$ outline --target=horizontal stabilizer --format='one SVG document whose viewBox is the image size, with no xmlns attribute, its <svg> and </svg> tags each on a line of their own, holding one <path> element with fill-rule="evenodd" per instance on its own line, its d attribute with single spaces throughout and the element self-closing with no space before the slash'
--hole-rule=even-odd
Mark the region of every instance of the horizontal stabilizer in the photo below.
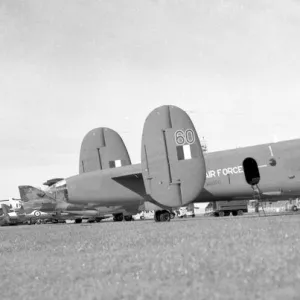
<svg viewBox="0 0 300 300">
<path fill-rule="evenodd" d="M 83 140 L 81 145 L 79 167 L 79 174 L 93 171 L 119 167 L 129 165 L 131 165 L 131 161 L 126 147 L 122 139 L 118 133 L 113 130 L 108 128 L 100 127 L 101 128 L 96 128 L 87 133 Z"/>
<path fill-rule="evenodd" d="M 155 109 L 150 113 L 145 122 L 143 131 L 141 155 L 142 159 L 142 173 L 147 195 L 151 197 L 153 202 L 168 207 L 177 207 L 186 205 L 195 200 L 203 188 L 206 177 L 206 168 L 201 145 L 197 133 L 189 116 L 181 109 L 175 106 L 166 105 Z"/>
<path fill-rule="evenodd" d="M 132 173 L 126 174 L 126 173 L 119 176 L 112 177 L 112 179 L 132 191 L 138 194 L 143 197 L 146 195 L 145 191 L 145 187 L 143 181 L 143 177 L 141 172 L 134 172 Z"/>
</svg>

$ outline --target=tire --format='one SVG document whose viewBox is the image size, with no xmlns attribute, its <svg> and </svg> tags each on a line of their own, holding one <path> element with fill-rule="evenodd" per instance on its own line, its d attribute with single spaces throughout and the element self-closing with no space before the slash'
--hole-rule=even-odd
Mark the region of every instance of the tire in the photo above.
<svg viewBox="0 0 300 300">
<path fill-rule="evenodd" d="M 125 221 L 132 221 L 133 219 L 131 215 L 129 216 L 124 216 Z"/>
<path fill-rule="evenodd" d="M 170 217 L 170 213 L 168 212 L 163 212 L 159 215 L 161 216 L 159 217 L 161 222 L 169 222 L 171 218 Z"/>
<path fill-rule="evenodd" d="M 225 215 L 226 214 L 222 211 L 219 212 L 219 217 L 224 217 Z"/>
<path fill-rule="evenodd" d="M 122 213 L 114 215 L 113 219 L 115 222 L 119 222 L 123 221 L 124 217 Z"/>
<path fill-rule="evenodd" d="M 298 207 L 295 205 L 293 206 L 292 207 L 292 211 L 298 211 Z"/>
<path fill-rule="evenodd" d="M 155 222 L 160 222 L 160 219 L 161 211 L 156 211 L 154 214 L 154 218 Z"/>
<path fill-rule="evenodd" d="M 141 215 L 140 220 L 145 220 L 145 218 L 146 217 L 142 216 Z"/>
<path fill-rule="evenodd" d="M 243 211 L 242 210 L 238 210 L 237 215 L 241 216 L 242 214 L 243 216 Z"/>
</svg>

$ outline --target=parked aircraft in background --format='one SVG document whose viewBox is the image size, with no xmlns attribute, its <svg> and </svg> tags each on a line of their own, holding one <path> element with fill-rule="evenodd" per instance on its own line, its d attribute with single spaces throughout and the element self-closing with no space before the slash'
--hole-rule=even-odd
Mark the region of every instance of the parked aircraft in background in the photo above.
<svg viewBox="0 0 300 300">
<path fill-rule="evenodd" d="M 1 204 L 0 215 L 0 226 L 5 225 L 10 225 L 27 223 L 30 224 L 35 223 L 36 220 L 47 219 L 51 218 L 51 216 L 46 213 L 42 213 L 38 211 L 33 211 L 29 214 L 25 212 L 22 206 L 23 205 L 19 206 L 15 209 L 10 206 L 6 204 Z"/>
<path fill-rule="evenodd" d="M 59 192 L 59 182 L 61 181 L 56 181 L 56 185 L 47 191 L 42 190 L 31 186 L 23 185 L 18 187 L 23 204 L 24 211 L 29 214 L 33 211 L 46 212 L 52 214 L 54 218 L 58 216 L 63 214 L 66 218 L 68 215 L 71 219 L 75 219 L 75 223 L 81 223 L 83 219 L 90 219 L 90 221 L 95 220 L 97 223 L 104 219 L 111 217 L 112 212 L 120 212 L 126 214 L 126 210 L 122 206 L 116 207 L 102 207 L 98 208 L 93 205 L 83 205 L 73 204 L 67 203 Z M 125 215 L 125 220 L 130 221 L 132 217 Z"/>
<path fill-rule="evenodd" d="M 3 204 L 7 205 L 9 208 L 10 209 L 17 210 L 21 208 L 21 199 L 10 198 L 8 199 L 0 200 L 0 205 Z"/>
</svg>

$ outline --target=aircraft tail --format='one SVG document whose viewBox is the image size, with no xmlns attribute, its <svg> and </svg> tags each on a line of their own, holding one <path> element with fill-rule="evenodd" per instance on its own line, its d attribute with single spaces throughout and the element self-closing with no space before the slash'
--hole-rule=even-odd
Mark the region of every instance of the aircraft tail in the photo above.
<svg viewBox="0 0 300 300">
<path fill-rule="evenodd" d="M 206 169 L 205 162 L 200 141 L 192 121 L 185 111 L 175 106 L 167 105 L 154 109 L 148 116 L 144 124 L 142 140 L 141 155 L 142 172 L 146 193 L 149 197 L 149 201 L 168 207 L 177 207 L 184 206 L 195 200 L 200 194 L 204 186 L 206 178 Z"/>
<path fill-rule="evenodd" d="M 106 169 L 124 166 L 131 165 L 131 161 L 126 147 L 120 135 L 116 132 L 110 128 L 100 127 L 101 128 L 96 128 L 88 132 L 85 136 L 82 142 L 80 151 L 79 168 L 79 174 L 93 171 Z"/>
<path fill-rule="evenodd" d="M 9 206 L 8 206 L 5 204 L 1 204 L 0 213 L 0 225 L 8 224 L 10 220 L 9 214 L 10 210 Z"/>
<path fill-rule="evenodd" d="M 192 121 L 185 111 L 175 106 L 167 105 L 156 108 L 149 114 L 144 124 L 141 149 L 141 169 L 127 175 L 120 171 L 120 177 L 115 173 L 112 179 L 129 188 L 140 193 L 144 199 L 161 207 L 174 208 L 184 206 L 197 199 L 203 189 L 206 178 L 206 166 L 200 141 Z M 81 146 L 80 156 L 79 173 L 83 173 L 116 167 L 116 160 L 121 167 L 131 164 L 127 150 L 120 136 L 113 130 L 106 128 L 96 128 L 86 135 Z M 86 186 L 85 185 L 93 176 L 76 176 L 69 178 L 68 195 L 69 199 L 85 199 L 87 188 L 92 181 Z M 142 184 L 145 190 L 141 191 L 135 185 Z M 91 198 L 96 196 L 96 187 Z"/>
<path fill-rule="evenodd" d="M 49 199 L 54 200 L 54 197 L 49 193 L 43 191 L 39 189 L 32 186 L 26 185 L 20 185 L 22 186 L 18 186 L 21 199 L 23 202 L 27 202 L 35 200 Z"/>
</svg>

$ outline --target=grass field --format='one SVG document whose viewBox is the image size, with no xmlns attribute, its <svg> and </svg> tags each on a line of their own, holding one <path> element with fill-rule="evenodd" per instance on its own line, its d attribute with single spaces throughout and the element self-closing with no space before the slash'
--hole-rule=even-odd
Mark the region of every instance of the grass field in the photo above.
<svg viewBox="0 0 300 300">
<path fill-rule="evenodd" d="M 0 282 L 1 290 L 0 299 L 155 299 L 300 299 L 300 215 L 293 216 L 257 217 L 198 218 L 174 220 L 169 223 L 156 223 L 152 221 L 142 221 L 114 223 L 37 225 L 0 228 Z"/>
</svg>

